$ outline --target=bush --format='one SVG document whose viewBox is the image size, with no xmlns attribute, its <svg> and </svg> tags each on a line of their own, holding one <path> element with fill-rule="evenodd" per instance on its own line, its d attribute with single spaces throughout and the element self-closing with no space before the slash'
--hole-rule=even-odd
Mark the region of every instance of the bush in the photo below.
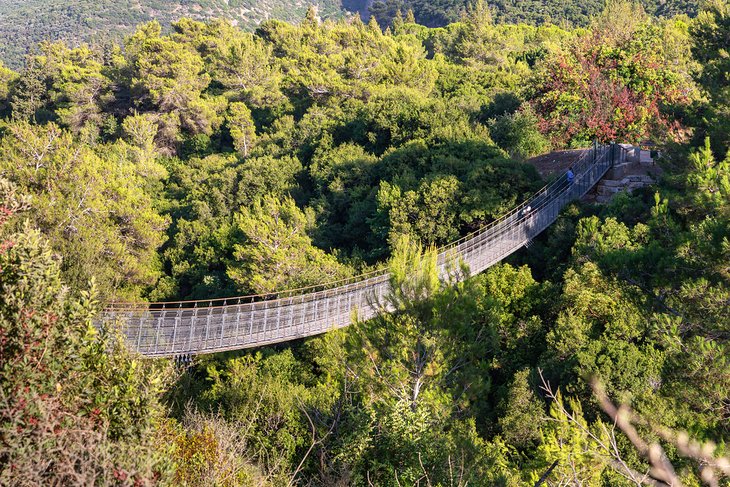
<svg viewBox="0 0 730 487">
<path fill-rule="evenodd" d="M 0 229 L 0 395 L 0 485 L 146 485 L 163 479 L 169 470 L 163 455 L 155 440 L 155 426 L 165 411 L 158 400 L 166 384 L 166 370 L 163 364 L 149 361 L 142 362 L 127 352 L 121 339 L 95 328 L 92 321 L 99 308 L 94 287 L 73 296 L 61 281 L 60 262 L 52 253 L 47 242 L 26 224 L 21 232 L 11 234 L 7 228 L 8 218 L 25 206 L 8 181 L 0 181 Z"/>
<path fill-rule="evenodd" d="M 538 128 L 538 120 L 531 108 L 527 105 L 512 114 L 503 114 L 490 123 L 490 130 L 491 136 L 495 143 L 516 159 L 523 160 L 547 152 L 549 148 L 549 142 L 540 132 Z"/>
</svg>

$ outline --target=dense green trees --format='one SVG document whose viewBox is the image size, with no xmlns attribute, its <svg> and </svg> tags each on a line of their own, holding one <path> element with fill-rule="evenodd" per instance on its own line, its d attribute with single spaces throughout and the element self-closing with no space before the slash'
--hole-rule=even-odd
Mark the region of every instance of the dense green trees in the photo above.
<svg viewBox="0 0 730 487">
<path fill-rule="evenodd" d="M 303 19 L 310 5 L 316 5 L 318 15 L 324 18 L 343 18 L 347 12 L 366 11 L 363 0 L 319 0 L 308 3 L 300 3 L 283 0 L 252 1 L 248 0 L 195 0 L 182 3 L 165 0 L 53 0 L 44 2 L 33 0 L 25 0 L 20 4 L 0 4 L 0 59 L 14 68 L 22 66 L 25 55 L 39 43 L 46 40 L 61 41 L 74 46 L 85 43 L 101 46 L 120 41 L 135 30 L 136 25 L 155 19 L 167 28 L 180 17 L 189 17 L 198 20 L 212 20 L 224 17 L 244 29 L 252 30 L 263 21 L 270 18 L 276 18 L 290 22 L 297 22 Z"/>
<path fill-rule="evenodd" d="M 518 159 L 526 159 L 547 152 L 549 141 L 539 130 L 539 120 L 528 104 L 522 110 L 512 113 L 506 113 L 497 117 L 490 126 L 490 133 L 495 143 L 509 153 L 511 157 Z"/>
<path fill-rule="evenodd" d="M 561 25 L 586 26 L 590 24 L 594 16 L 599 14 L 605 6 L 605 2 L 591 1 L 578 3 L 553 0 L 493 0 L 488 3 L 498 21 L 506 23 L 524 23 L 532 25 L 554 24 Z M 407 11 L 420 24 L 432 27 L 439 27 L 458 21 L 474 2 L 463 0 L 440 0 L 436 1 L 414 0 L 376 0 L 370 7 L 370 11 L 380 24 L 394 26 L 403 21 Z M 653 15 L 666 18 L 683 14 L 695 16 L 699 10 L 700 2 L 680 0 L 661 1 L 641 0 L 641 6 Z"/>
<path fill-rule="evenodd" d="M 649 464 L 601 411 L 588 381 L 596 377 L 612 401 L 628 403 L 640 419 L 639 434 L 658 439 L 662 427 L 688 431 L 695 439 L 719 445 L 709 456 L 727 455 L 729 403 L 730 190 L 727 130 L 726 4 L 712 4 L 695 20 L 657 21 L 629 3 L 615 2 L 585 30 L 495 23 L 486 4 L 476 3 L 460 21 L 436 30 L 417 25 L 402 14 L 387 33 L 360 21 L 319 21 L 312 11 L 300 27 L 272 20 L 245 34 L 228 23 L 181 20 L 166 35 L 156 23 L 144 25 L 120 47 L 102 50 L 45 43 L 18 73 L 0 67 L 0 347 L 2 379 L 0 455 L 0 483 L 78 483 L 91 476 L 101 483 L 210 485 L 532 485 L 556 463 L 547 481 L 597 486 L 626 485 L 626 472 L 647 472 Z M 93 317 L 107 299 L 216 298 L 324 283 L 384 264 L 389 258 L 393 292 L 378 305 L 393 312 L 323 336 L 272 348 L 197 358 L 170 386 L 166 361 L 140 361 L 125 352 L 113 331 L 93 328 Z M 570 205 L 552 228 L 509 261 L 460 283 L 436 273 L 433 249 L 505 213 L 542 184 L 533 166 L 513 160 L 595 138 L 637 139 L 650 135 L 666 142 L 663 177 L 654 189 L 618 196 L 606 206 Z M 659 440 L 684 484 L 699 485 L 700 471 L 670 439 Z M 450 277 L 469 272 L 456 266 Z M 169 412 L 159 401 L 164 389 Z"/>
<path fill-rule="evenodd" d="M 0 6 L 0 59 L 13 68 L 22 67 L 24 55 L 42 40 L 60 40 L 74 46 L 84 43 L 103 46 L 111 42 L 118 42 L 133 31 L 136 25 L 156 19 L 166 28 L 183 16 L 205 21 L 224 18 L 247 30 L 253 30 L 266 19 L 274 18 L 290 22 L 298 22 L 304 19 L 309 4 L 293 2 L 289 0 L 268 0 L 259 3 L 248 0 L 197 0 L 178 5 L 168 0 L 145 0 L 140 2 L 101 0 L 55 0 L 45 3 L 35 0 L 25 0 L 22 5 Z M 363 0 L 322 0 L 311 3 L 317 6 L 317 15 L 324 19 L 341 18 L 360 11 L 364 18 L 371 16 L 384 28 L 400 23 L 414 21 L 430 27 L 442 27 L 459 20 L 472 2 L 464 0 L 440 0 L 436 2 L 420 0 L 393 0 L 370 2 Z M 561 2 L 554 0 L 536 1 L 495 0 L 488 3 L 499 23 L 523 23 L 531 25 L 557 25 L 586 26 L 604 6 L 604 2 Z M 693 17 L 698 13 L 699 2 L 695 0 L 675 0 L 667 1 L 643 0 L 642 5 L 651 14 L 668 18 L 682 13 Z M 400 11 L 400 21 L 395 21 Z M 31 17 L 34 22 L 24 22 Z M 236 69 L 232 63 L 229 69 Z"/>
<path fill-rule="evenodd" d="M 728 135 L 730 131 L 730 91 L 728 77 L 730 70 L 729 62 L 726 55 L 730 28 L 730 8 L 726 2 L 717 1 L 709 3 L 702 11 L 697 20 L 691 24 L 690 31 L 693 40 L 692 53 L 702 67 L 697 76 L 698 82 L 707 93 L 708 99 L 706 103 L 702 103 L 699 108 L 700 124 L 712 137 L 712 141 L 717 145 L 716 149 L 722 158 L 725 151 L 730 142 Z"/>
<path fill-rule="evenodd" d="M 9 125 L 1 143 L 0 172 L 23 192 L 33 196 L 33 207 L 28 216 L 35 227 L 42 231 L 54 249 L 64 255 L 63 270 L 69 281 L 81 285 L 96 276 L 105 297 L 137 295 L 141 286 L 153 284 L 158 274 L 156 250 L 164 240 L 163 233 L 168 222 L 153 207 L 154 195 L 147 190 L 154 187 L 154 178 L 161 178 L 165 171 L 152 161 L 146 166 L 136 160 L 124 141 L 95 147 L 78 144 L 71 134 L 52 123 L 41 127 L 20 122 Z"/>
<path fill-rule="evenodd" d="M 307 218 L 290 197 L 280 201 L 273 197 L 264 197 L 254 203 L 253 207 L 235 215 L 233 231 L 242 234 L 241 244 L 234 244 L 233 257 L 237 261 L 228 268 L 228 275 L 242 287 L 257 293 L 264 293 L 284 289 L 292 289 L 340 280 L 348 275 L 348 270 L 333 258 L 311 244 L 311 240 L 306 234 Z"/>
</svg>

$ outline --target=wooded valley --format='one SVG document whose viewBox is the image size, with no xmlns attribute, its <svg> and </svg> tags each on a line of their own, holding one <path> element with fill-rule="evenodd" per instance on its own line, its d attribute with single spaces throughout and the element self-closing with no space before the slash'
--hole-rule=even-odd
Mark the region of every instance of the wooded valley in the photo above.
<svg viewBox="0 0 730 487">
<path fill-rule="evenodd" d="M 311 7 L 298 25 L 270 19 L 248 32 L 224 20 L 176 20 L 168 33 L 157 21 L 141 24 L 121 42 L 95 47 L 42 41 L 19 69 L 0 68 L 0 485 L 375 486 L 533 486 L 730 485 L 730 56 L 730 2 L 710 1 L 691 17 L 665 4 L 661 18 L 651 6 L 616 0 L 556 26 L 521 15 L 496 21 L 493 8 L 480 0 L 437 27 L 427 27 L 421 10 L 396 12 L 387 24 L 353 18 L 322 19 Z M 98 314 L 110 301 L 170 301 L 271 293 L 352 277 L 387 264 L 391 270 L 392 312 L 316 337 L 268 347 L 171 360 L 142 358 L 127 350 L 120 323 L 99 325 Z M 661 175 L 653 186 L 617 194 L 609 203 L 574 202 L 530 245 L 483 273 L 458 283 L 438 278 L 433 250 L 493 221 L 564 171 L 542 178 L 529 159 L 546 152 L 613 142 L 658 144 Z"/>
</svg>

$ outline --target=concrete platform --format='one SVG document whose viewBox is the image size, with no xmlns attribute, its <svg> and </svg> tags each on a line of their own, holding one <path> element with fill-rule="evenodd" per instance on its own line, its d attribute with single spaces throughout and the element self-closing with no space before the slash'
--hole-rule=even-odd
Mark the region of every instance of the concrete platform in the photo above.
<svg viewBox="0 0 730 487">
<path fill-rule="evenodd" d="M 617 194 L 624 191 L 630 193 L 637 189 L 652 185 L 663 172 L 651 157 L 651 152 L 625 144 L 621 144 L 626 152 L 625 163 L 614 166 L 598 184 L 584 197 L 585 201 L 600 203 L 608 203 Z"/>
</svg>

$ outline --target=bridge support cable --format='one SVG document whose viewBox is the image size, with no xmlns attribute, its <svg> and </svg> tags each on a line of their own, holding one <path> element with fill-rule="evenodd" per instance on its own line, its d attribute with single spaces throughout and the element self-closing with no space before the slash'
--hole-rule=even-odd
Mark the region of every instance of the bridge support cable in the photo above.
<svg viewBox="0 0 730 487">
<path fill-rule="evenodd" d="M 102 314 L 100 322 L 121 322 L 129 346 L 143 355 L 153 357 L 187 356 L 267 345 L 319 334 L 349 325 L 355 312 L 362 321 L 378 314 L 378 305 L 390 291 L 390 279 L 386 268 L 343 283 L 263 295 L 196 301 L 160 303 L 111 303 Z M 571 185 L 563 174 L 505 215 L 471 234 L 439 250 L 437 263 L 440 276 L 445 277 L 461 260 L 469 267 L 471 274 L 478 274 L 525 246 L 556 220 L 561 210 L 569 203 L 583 196 L 603 177 L 613 164 L 621 162 L 625 156 L 624 150 L 615 143 L 608 146 L 597 145 L 585 152 L 573 166 L 574 179 Z"/>
</svg>

